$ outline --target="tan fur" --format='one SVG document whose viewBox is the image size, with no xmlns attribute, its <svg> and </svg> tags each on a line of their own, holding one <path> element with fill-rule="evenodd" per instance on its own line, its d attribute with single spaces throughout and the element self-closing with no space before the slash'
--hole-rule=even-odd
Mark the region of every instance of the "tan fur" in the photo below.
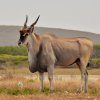
<svg viewBox="0 0 100 100">
<path fill-rule="evenodd" d="M 87 66 L 89 62 L 89 60 L 92 54 L 93 50 L 93 42 L 88 38 L 83 37 L 71 38 L 64 38 L 56 36 L 52 34 L 49 34 L 39 35 L 35 33 L 31 33 L 34 31 L 34 26 L 37 22 L 40 16 L 38 16 L 38 17 L 34 23 L 28 28 L 27 27 L 27 21 L 28 17 L 26 15 L 26 19 L 24 27 L 20 31 L 20 38 L 18 42 L 19 46 L 20 44 L 24 44 L 27 46 L 28 50 L 29 69 L 32 73 L 38 71 L 40 76 L 41 87 L 40 88 L 42 92 L 43 90 L 43 74 L 44 72 L 48 72 L 48 78 L 50 82 L 50 91 L 54 90 L 53 89 L 53 84 L 52 86 L 53 78 L 53 73 L 55 66 L 63 66 L 66 68 L 70 65 L 74 64 L 75 62 L 78 67 L 79 67 L 81 74 L 81 84 L 80 91 L 83 92 L 81 91 L 87 92 L 88 88 L 88 77 Z"/>
<path fill-rule="evenodd" d="M 37 68 L 37 72 L 38 70 L 41 74 L 42 73 L 46 71 L 50 71 L 47 73 L 51 74 L 48 76 L 52 77 L 49 79 L 52 80 L 53 76 L 52 75 L 54 74 L 52 74 L 54 66 L 58 65 L 59 66 L 64 66 L 66 67 L 74 63 L 76 63 L 79 68 L 81 72 L 81 86 L 80 91 L 82 91 L 87 92 L 88 88 L 88 83 L 87 85 L 88 77 L 88 73 L 86 69 L 87 66 L 90 58 L 92 54 L 93 50 L 93 42 L 88 38 L 83 37 L 71 38 L 64 38 L 56 37 L 52 35 L 46 34 L 47 35 L 39 36 L 38 34 L 38 40 L 37 38 L 38 45 L 35 46 L 39 47 L 38 46 L 40 47 L 40 45 L 42 49 L 39 49 L 38 54 L 37 61 L 38 65 L 36 66 Z M 51 87 L 50 89 L 52 90 L 52 84 Z M 53 83 L 50 81 L 51 84 Z M 53 65 L 52 66 L 52 67 L 49 66 Z"/>
</svg>

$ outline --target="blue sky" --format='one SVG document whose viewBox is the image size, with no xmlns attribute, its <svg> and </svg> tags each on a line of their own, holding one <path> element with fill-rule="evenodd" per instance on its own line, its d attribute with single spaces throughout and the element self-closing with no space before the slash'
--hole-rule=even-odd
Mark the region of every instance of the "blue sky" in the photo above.
<svg viewBox="0 0 100 100">
<path fill-rule="evenodd" d="M 100 0 L 0 0 L 0 25 L 23 25 L 25 18 L 26 14 L 27 15 L 29 16 L 29 20 L 28 25 L 30 25 L 37 17 L 40 13 L 40 18 L 37 24 L 37 26 L 48 27 L 52 27 L 61 28 L 77 30 L 89 31 L 90 32 L 99 33 L 100 35 Z"/>
</svg>

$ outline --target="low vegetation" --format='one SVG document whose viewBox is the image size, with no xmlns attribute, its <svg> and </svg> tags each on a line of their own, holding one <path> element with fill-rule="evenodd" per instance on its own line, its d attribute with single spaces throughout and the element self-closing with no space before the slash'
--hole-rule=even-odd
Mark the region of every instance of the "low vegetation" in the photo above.
<svg viewBox="0 0 100 100">
<path fill-rule="evenodd" d="M 100 45 L 94 45 L 94 46 L 95 49 L 99 49 L 100 51 Z"/>
<path fill-rule="evenodd" d="M 100 66 L 100 58 L 94 58 L 93 60 L 92 58 L 92 63 L 95 65 Z"/>
<path fill-rule="evenodd" d="M 21 47 L 15 46 L 16 47 L 11 46 L 7 46 L 5 47 L 0 47 L 0 54 L 15 55 L 16 55 L 26 56 L 27 54 L 27 49 L 25 47 Z"/>
<path fill-rule="evenodd" d="M 93 58 L 100 58 L 100 45 L 94 45 L 94 47 Z"/>
<path fill-rule="evenodd" d="M 51 94 L 49 91 L 49 82 L 47 81 L 45 81 L 44 85 L 45 85 L 44 89 L 44 93 L 41 93 L 39 90 L 39 84 L 40 84 L 38 80 L 33 80 L 27 79 L 21 76 L 13 76 L 13 78 L 9 77 L 8 78 L 4 77 L 5 78 L 0 79 L 0 99 L 3 98 L 3 99 L 12 100 L 14 99 L 17 100 L 21 99 L 22 100 L 30 100 L 28 99 L 37 100 L 51 100 L 52 97 L 52 100 L 66 100 L 67 97 L 67 99 L 76 100 L 85 100 L 90 99 L 88 100 L 94 99 L 99 100 L 100 94 L 100 79 L 93 81 L 89 81 L 89 92 L 87 94 L 81 93 L 77 93 L 77 89 L 79 88 L 80 82 L 79 80 L 71 80 L 67 81 L 61 80 L 63 81 L 57 80 L 59 81 L 54 81 L 54 88 L 55 88 L 53 93 Z M 15 99 L 15 97 L 16 97 L 19 99 Z M 18 84 L 21 83 L 22 85 Z"/>
<path fill-rule="evenodd" d="M 23 64 L 27 63 L 27 56 L 22 56 L 16 55 L 18 56 L 13 55 L 1 54 L 0 57 L 0 63 L 1 65 L 4 64 L 8 65 L 6 64 L 10 65 L 14 65 Z"/>
</svg>

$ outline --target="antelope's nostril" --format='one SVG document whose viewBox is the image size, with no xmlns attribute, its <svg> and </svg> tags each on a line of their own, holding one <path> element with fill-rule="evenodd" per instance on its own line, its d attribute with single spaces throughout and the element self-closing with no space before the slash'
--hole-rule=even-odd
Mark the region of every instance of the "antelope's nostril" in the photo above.
<svg viewBox="0 0 100 100">
<path fill-rule="evenodd" d="M 22 45 L 20 44 L 22 43 L 18 43 L 18 46 Z"/>
</svg>

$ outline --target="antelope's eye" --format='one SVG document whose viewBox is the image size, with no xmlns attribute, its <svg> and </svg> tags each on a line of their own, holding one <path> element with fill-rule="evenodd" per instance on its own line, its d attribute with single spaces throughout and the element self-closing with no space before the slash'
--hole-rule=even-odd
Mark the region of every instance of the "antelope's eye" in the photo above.
<svg viewBox="0 0 100 100">
<path fill-rule="evenodd" d="M 29 28 L 27 31 L 28 32 L 30 32 Z"/>
<path fill-rule="evenodd" d="M 23 31 L 21 30 L 18 32 L 23 33 Z"/>
</svg>

